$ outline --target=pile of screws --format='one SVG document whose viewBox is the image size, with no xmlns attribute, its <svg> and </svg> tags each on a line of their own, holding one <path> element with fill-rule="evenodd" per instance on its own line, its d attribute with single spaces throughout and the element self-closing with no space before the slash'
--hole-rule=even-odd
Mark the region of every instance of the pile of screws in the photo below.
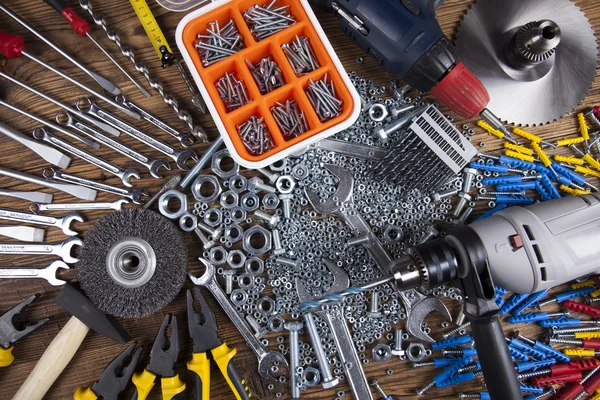
<svg viewBox="0 0 600 400">
<path fill-rule="evenodd" d="M 343 103 L 343 101 L 336 97 L 336 89 L 333 81 L 329 79 L 328 74 L 324 75 L 323 79 L 316 81 L 310 80 L 310 83 L 306 91 L 308 98 L 321 122 L 327 121 L 341 115 Z"/>
<path fill-rule="evenodd" d="M 233 19 L 230 19 L 225 26 L 221 28 L 218 21 L 209 23 L 209 27 L 204 34 L 198 33 L 195 46 L 201 58 L 203 66 L 207 67 L 234 54 L 243 49 L 245 45 Z"/>
<path fill-rule="evenodd" d="M 275 7 L 276 0 L 272 0 L 268 5 L 258 6 L 260 5 L 255 5 L 249 8 L 243 15 L 244 18 L 253 36 L 259 41 L 268 37 L 296 23 L 295 18 L 286 10 L 290 7 L 288 5 L 277 7 Z"/>
<path fill-rule="evenodd" d="M 271 109 L 272 114 L 276 121 L 285 139 L 288 140 L 292 139 L 308 131 L 309 127 L 304 113 L 294 100 L 287 100 L 285 105 L 278 102 Z"/>
<path fill-rule="evenodd" d="M 318 69 L 320 65 L 312 47 L 311 46 L 307 37 L 303 36 L 296 36 L 295 40 L 287 44 L 282 45 L 281 47 L 296 75 L 301 76 Z"/>
<path fill-rule="evenodd" d="M 257 63 L 253 65 L 250 61 L 246 60 L 246 63 L 252 74 L 255 80 L 261 94 L 266 94 L 284 85 L 285 81 L 283 74 L 277 63 L 273 60 L 271 56 L 269 56 L 262 59 Z"/>
<path fill-rule="evenodd" d="M 222 100 L 224 102 L 228 112 L 233 111 L 252 101 L 248 96 L 246 87 L 243 80 L 238 80 L 233 73 L 228 72 L 216 82 L 216 87 Z"/>
<path fill-rule="evenodd" d="M 245 122 L 236 127 L 244 145 L 249 152 L 254 155 L 261 155 L 271 150 L 274 146 L 274 142 L 268 129 L 264 122 L 264 118 L 259 118 L 253 115 Z"/>
</svg>

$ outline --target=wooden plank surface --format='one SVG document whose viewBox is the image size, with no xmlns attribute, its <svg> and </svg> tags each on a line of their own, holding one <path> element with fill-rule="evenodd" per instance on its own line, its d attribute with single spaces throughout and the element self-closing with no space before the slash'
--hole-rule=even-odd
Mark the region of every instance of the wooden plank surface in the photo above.
<svg viewBox="0 0 600 400">
<path fill-rule="evenodd" d="M 13 365 L 0 371 L 0 399 L 9 399 L 15 393 L 45 349 L 70 316 L 51 301 L 56 291 L 43 281 L 31 280 L 8 280 L 0 282 L 0 311 L 5 311 L 34 292 L 43 295 L 28 314 L 33 321 L 47 316 L 53 319 L 25 340 L 18 342 L 14 351 L 16 360 Z M 56 13 L 40 1 L 5 0 L 4 3 L 41 31 L 95 70 L 120 86 L 128 97 L 170 124 L 184 130 L 174 114 L 153 91 L 152 98 L 145 98 L 88 40 L 76 36 Z M 213 140 L 217 132 L 209 116 L 201 116 L 192 109 L 188 91 L 174 68 L 163 69 L 128 1 L 94 1 L 94 6 L 121 34 L 125 42 L 134 48 L 137 56 L 148 64 L 150 69 L 194 116 Z M 74 359 L 47 395 L 47 399 L 69 399 L 77 387 L 91 384 L 99 377 L 107 363 L 125 348 L 97 334 L 90 334 Z M 388 393 L 407 399 L 414 398 L 414 390 L 428 384 L 434 374 L 430 369 L 412 370 L 408 362 L 391 361 L 383 364 L 372 362 L 364 368 L 368 378 L 378 380 Z M 85 93 L 28 60 L 23 58 L 4 62 L 3 70 L 62 101 L 71 104 Z M 221 309 L 213 303 L 217 315 L 221 337 L 238 350 L 237 360 L 241 375 L 247 377 L 256 397 L 260 399 L 273 398 L 278 389 L 284 393 L 283 398 L 290 397 L 285 386 L 269 392 L 256 373 L 256 359 Z M 318 12 L 319 18 L 347 70 L 355 70 L 363 77 L 387 85 L 391 79 L 369 58 L 361 65 L 356 64 L 356 58 L 363 55 L 358 48 L 342 34 L 332 16 Z M 94 84 L 86 75 L 5 15 L 0 12 L 0 29 L 20 34 L 25 37 L 29 51 L 90 85 Z M 145 346 L 144 362 L 156 331 L 166 313 L 176 313 L 185 318 L 185 296 L 182 292 L 174 302 L 159 313 L 148 317 L 122 321 L 124 326 L 136 341 Z M 26 149 L 0 135 L 1 166 L 38 175 L 48 165 Z M 0 97 L 13 105 L 52 120 L 58 110 L 55 106 L 4 80 L 0 80 Z M 440 22 L 448 35 L 453 36 L 458 23 L 471 1 L 449 0 L 438 12 Z M 554 124 L 530 129 L 547 139 L 569 136 L 577 131 L 576 117 L 570 116 Z M 68 172 L 120 186 L 119 178 L 105 175 L 102 171 L 79 160 L 74 160 Z M 150 2 L 159 23 L 172 43 L 177 24 L 183 15 L 169 12 Z M 6 109 L 0 108 L 0 121 L 28 135 L 38 124 Z M 25 256 L 15 257 L 2 256 L 0 266 L 46 266 L 49 259 Z M 346 392 L 345 398 L 351 398 L 350 389 L 344 383 L 331 390 L 310 390 L 302 393 L 302 399 L 334 399 L 340 389 Z M 143 78 L 135 72 L 127 60 L 117 54 L 116 49 L 100 29 L 94 27 L 92 33 L 125 67 L 141 83 Z M 479 384 L 473 384 L 449 389 L 429 392 L 427 398 L 454 399 L 458 391 L 478 392 Z M 600 25 L 600 3 L 592 0 L 580 0 L 576 3 L 581 6 L 597 30 Z M 217 370 L 213 368 L 212 390 L 214 399 L 233 399 Z M 138 168 L 137 164 L 104 147 L 93 152 L 125 168 Z M 197 270 L 201 251 L 194 237 L 187 235 L 188 259 L 192 270 Z M 191 344 L 187 336 L 187 329 L 182 322 L 182 350 L 178 366 L 182 372 L 191 352 Z M 39 190 L 36 186 L 0 177 L 0 188 L 15 190 Z M 487 153 L 498 150 L 502 143 L 479 132 L 474 138 L 474 143 L 485 141 Z M 595 84 L 580 110 L 588 109 L 600 101 L 600 85 Z M 86 222 L 76 226 L 84 234 L 104 212 L 85 212 Z M 28 204 L 23 201 L 2 197 L 0 206 L 27 211 Z M 163 183 L 144 174 L 138 186 L 153 192 Z M 154 157 L 160 157 L 159 153 L 151 151 L 136 141 L 122 135 L 123 142 Z M 46 242 L 64 241 L 65 237 L 56 229 L 47 229 Z M 71 197 L 55 192 L 55 202 L 74 201 Z M 158 137 L 176 146 L 178 141 L 161 132 Z M 114 196 L 100 193 L 97 201 L 114 201 Z M 137 126 L 155 132 L 148 123 L 138 121 Z M 194 145 L 194 149 L 200 154 L 207 145 Z M 429 325 L 439 330 L 439 322 L 433 319 Z M 151 398 L 160 398 L 156 388 Z M 273 347 L 277 345 L 273 334 L 271 342 Z M 73 8 L 84 15 L 80 8 L 72 4 Z M 452 304 L 453 314 L 456 315 L 456 304 Z M 65 277 L 74 278 L 72 271 Z M 388 376 L 387 369 L 394 371 Z"/>
</svg>

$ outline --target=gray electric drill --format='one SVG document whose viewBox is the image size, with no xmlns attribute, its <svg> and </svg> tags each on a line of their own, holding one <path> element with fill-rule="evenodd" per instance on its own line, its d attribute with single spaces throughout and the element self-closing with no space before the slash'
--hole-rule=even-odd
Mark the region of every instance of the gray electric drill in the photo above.
<svg viewBox="0 0 600 400">
<path fill-rule="evenodd" d="M 495 302 L 495 284 L 510 291 L 518 293 L 530 293 L 560 285 L 580 277 L 600 271 L 600 193 L 575 197 L 567 197 L 537 204 L 525 208 L 512 207 L 497 213 L 486 219 L 450 231 L 445 238 L 432 240 L 411 248 L 407 256 L 394 261 L 392 268 L 395 284 L 398 290 L 419 287 L 426 290 L 441 285 L 453 283 L 462 289 L 465 298 L 464 311 L 471 324 L 472 334 L 477 345 L 478 355 L 491 398 L 495 400 L 521 399 L 522 395 L 498 317 L 499 310 Z"/>
</svg>

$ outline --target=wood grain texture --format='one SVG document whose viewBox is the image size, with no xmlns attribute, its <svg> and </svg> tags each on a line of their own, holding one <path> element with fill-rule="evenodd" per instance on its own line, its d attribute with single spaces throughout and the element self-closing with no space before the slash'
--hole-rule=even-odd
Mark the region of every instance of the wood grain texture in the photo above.
<svg viewBox="0 0 600 400">
<path fill-rule="evenodd" d="M 16 359 L 13 365 L 0 371 L 0 399 L 12 398 L 48 345 L 71 316 L 52 302 L 56 290 L 40 280 L 5 280 L 0 283 L 0 311 L 5 311 L 34 292 L 43 294 L 27 315 L 32 321 L 51 316 L 51 321 L 15 346 L 14 354 Z M 128 97 L 170 124 L 184 130 L 183 126 L 155 92 L 151 98 L 145 98 L 91 42 L 74 34 L 60 17 L 40 0 L 5 0 L 4 3 L 49 37 L 98 72 L 120 86 Z M 93 8 L 106 16 L 110 24 L 120 32 L 124 41 L 135 49 L 137 57 L 148 64 L 152 74 L 160 78 L 168 91 L 174 93 L 183 106 L 187 107 L 212 139 L 218 134 L 209 116 L 201 116 L 193 110 L 188 91 L 174 68 L 163 69 L 128 1 L 118 0 L 96 1 Z M 46 399 L 70 399 L 77 387 L 90 385 L 99 377 L 107 363 L 125 348 L 97 334 L 89 334 L 78 353 L 48 393 Z M 376 378 L 387 392 L 405 399 L 415 399 L 414 391 L 430 382 L 434 374 L 431 369 L 412 370 L 408 362 L 391 361 L 385 364 L 372 362 L 364 367 L 369 380 Z M 26 58 L 6 61 L 4 68 L 6 72 L 64 102 L 71 104 L 86 94 Z M 221 337 L 238 350 L 237 365 L 241 375 L 247 378 L 256 397 L 260 399 L 274 398 L 276 391 L 284 392 L 283 398 L 289 398 L 287 387 L 281 386 L 269 392 L 256 372 L 256 359 L 221 309 L 209 298 L 217 315 Z M 387 86 L 391 78 L 371 59 L 365 58 L 364 64 L 358 65 L 355 60 L 364 54 L 338 30 L 336 19 L 319 11 L 318 16 L 334 47 L 347 70 L 355 70 L 363 77 Z M 145 347 L 141 365 L 146 361 L 151 344 L 165 314 L 173 312 L 185 317 L 185 296 L 182 292 L 173 303 L 156 315 L 122 322 L 132 337 Z M 11 19 L 0 13 L 0 29 L 24 35 L 31 53 L 66 71 L 72 76 L 90 85 L 95 84 L 92 80 Z M 26 149 L 0 135 L 1 166 L 38 175 L 48 165 Z M 52 120 L 58 109 L 53 105 L 24 90 L 0 80 L 1 98 L 24 109 Z M 453 37 L 458 22 L 472 1 L 448 0 L 438 13 L 440 22 L 448 35 Z M 570 136 L 577 132 L 577 121 L 573 115 L 551 125 L 530 129 L 546 139 Z M 120 186 L 120 180 L 79 160 L 74 160 L 68 172 Z M 165 11 L 151 0 L 150 4 L 161 27 L 173 45 L 176 26 L 183 15 Z M 0 120 L 27 135 L 39 125 L 7 109 L 0 109 Z M 94 27 L 92 33 L 150 92 L 149 87 L 98 28 Z M 0 266 L 48 266 L 49 259 L 25 256 L 15 257 L 2 256 Z M 456 388 L 429 391 L 425 398 L 454 399 L 459 391 L 476 392 L 482 389 L 478 382 Z M 212 392 L 215 399 L 233 399 L 217 368 L 212 366 Z M 329 391 L 314 389 L 302 393 L 304 399 L 333 399 L 341 389 L 351 398 L 349 388 L 344 383 Z M 580 0 L 576 3 L 581 6 L 596 29 L 600 28 L 600 3 L 593 0 Z M 186 328 L 181 317 L 182 348 L 177 370 L 184 371 L 192 349 Z M 137 164 L 104 147 L 93 152 L 125 168 L 139 168 Z M 191 270 L 199 268 L 196 258 L 202 254 L 195 237 L 187 236 Z M 492 152 L 501 148 L 501 142 L 478 131 L 473 143 L 485 142 L 485 152 Z M 35 186 L 0 177 L 0 188 L 14 190 L 40 190 Z M 587 109 L 600 102 L 600 85 L 595 84 L 586 100 L 577 110 Z M 151 150 L 123 134 L 120 140 L 134 148 L 155 158 L 160 158 L 161 154 Z M 155 134 L 168 143 L 178 145 L 176 140 L 145 122 L 137 122 L 137 126 Z M 163 181 L 153 179 L 140 168 L 144 178 L 137 184 L 153 193 Z M 86 222 L 76 226 L 83 234 L 104 212 L 85 212 Z M 27 210 L 29 203 L 4 197 L 0 201 L 2 207 Z M 50 242 L 64 241 L 65 237 L 56 229 L 47 229 L 46 240 Z M 55 202 L 67 202 L 75 199 L 61 193 L 55 193 Z M 100 192 L 97 201 L 114 201 L 116 197 Z M 427 322 L 434 329 L 439 329 L 440 321 L 433 318 Z M 524 332 L 533 336 L 541 333 L 530 327 Z M 207 145 L 194 145 L 200 155 Z M 272 347 L 277 346 L 274 333 L 270 338 Z M 84 12 L 74 4 L 70 5 L 84 17 Z M 161 398 L 156 388 L 150 398 Z M 455 316 L 458 304 L 449 304 Z M 65 276 L 72 279 L 75 275 L 71 272 Z"/>
</svg>

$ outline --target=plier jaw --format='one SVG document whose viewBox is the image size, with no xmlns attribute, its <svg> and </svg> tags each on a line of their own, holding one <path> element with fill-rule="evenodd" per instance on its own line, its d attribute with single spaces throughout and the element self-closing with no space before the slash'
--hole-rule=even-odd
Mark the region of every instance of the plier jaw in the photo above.
<svg viewBox="0 0 600 400">
<path fill-rule="evenodd" d="M 25 337 L 50 320 L 47 318 L 43 319 L 33 324 L 30 324 L 23 327 L 18 322 L 19 318 L 28 305 L 41 296 L 38 294 L 34 294 L 15 306 L 0 317 L 0 346 L 4 349 L 8 349 L 17 341 Z"/>
<path fill-rule="evenodd" d="M 194 353 L 203 353 L 211 350 L 217 347 L 222 343 L 217 333 L 217 325 L 215 315 L 208 303 L 201 293 L 200 288 L 195 286 L 195 295 L 196 299 L 200 305 L 200 312 L 198 313 L 194 308 L 194 297 L 191 290 L 187 290 L 187 312 L 189 332 L 194 344 Z"/>
<path fill-rule="evenodd" d="M 175 375 L 175 367 L 180 351 L 180 344 L 177 317 L 168 313 L 164 318 L 153 344 L 150 355 L 150 360 L 147 369 L 154 374 L 163 377 L 171 377 Z M 170 325 L 171 329 L 171 336 L 167 337 L 167 330 Z"/>
</svg>

